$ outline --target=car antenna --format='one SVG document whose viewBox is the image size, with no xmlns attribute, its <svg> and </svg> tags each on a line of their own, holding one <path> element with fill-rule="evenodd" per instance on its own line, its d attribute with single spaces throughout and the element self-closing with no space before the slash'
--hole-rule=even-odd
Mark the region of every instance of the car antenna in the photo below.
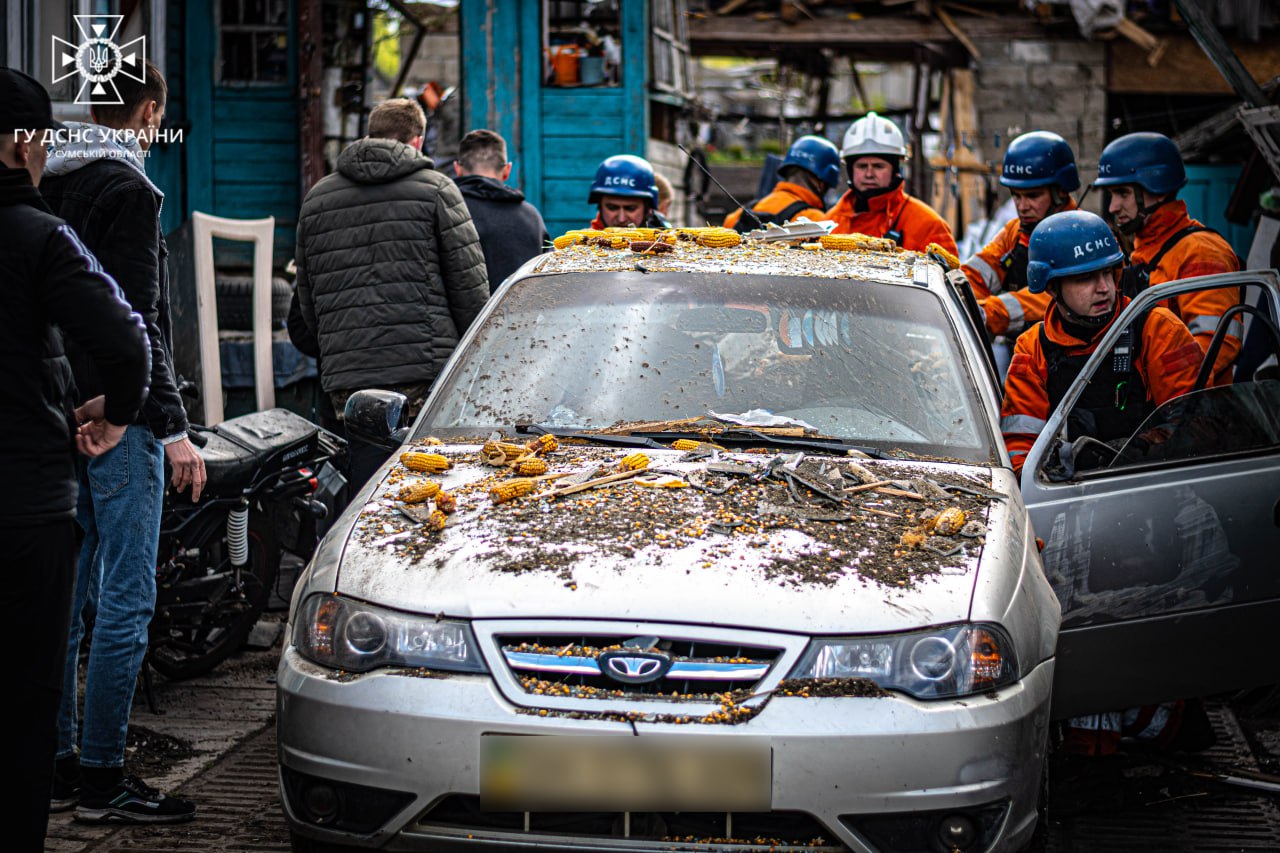
<svg viewBox="0 0 1280 853">
<path fill-rule="evenodd" d="M 734 197 L 697 158 L 694 157 L 691 152 L 682 145 L 677 142 L 677 147 L 708 177 L 712 180 L 715 184 L 729 199 L 734 204 L 746 215 L 756 222 L 757 227 L 764 227 L 764 223 L 760 219 L 755 213 L 747 208 Z"/>
</svg>

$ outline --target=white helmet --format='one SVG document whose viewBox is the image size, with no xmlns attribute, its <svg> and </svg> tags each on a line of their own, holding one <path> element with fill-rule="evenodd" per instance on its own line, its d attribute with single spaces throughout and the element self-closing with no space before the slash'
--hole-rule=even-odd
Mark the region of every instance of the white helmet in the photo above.
<svg viewBox="0 0 1280 853">
<path fill-rule="evenodd" d="M 908 153 L 902 132 L 892 121 L 879 116 L 874 112 L 870 112 L 865 116 L 855 121 L 848 127 L 844 135 L 841 153 L 842 160 L 868 155 L 889 155 L 899 157 L 906 157 Z"/>
</svg>

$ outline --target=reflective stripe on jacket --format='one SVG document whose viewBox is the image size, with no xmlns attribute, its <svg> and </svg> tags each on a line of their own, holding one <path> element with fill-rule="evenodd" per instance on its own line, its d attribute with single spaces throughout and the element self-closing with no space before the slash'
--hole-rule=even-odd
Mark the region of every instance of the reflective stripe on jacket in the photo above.
<svg viewBox="0 0 1280 853">
<path fill-rule="evenodd" d="M 1009 273 L 1005 260 L 1021 244 L 1025 249 L 1030 237 L 1022 230 L 1020 220 L 1015 217 L 984 247 L 964 263 L 962 268 L 969 280 L 975 296 L 984 309 L 988 330 L 994 335 L 1007 335 L 1015 337 L 1032 325 L 1042 320 L 1053 298 L 1048 292 L 1033 295 L 1025 286 L 1007 291 L 1004 285 Z M 1075 201 L 1069 198 L 1063 211 L 1076 209 Z M 1020 281 L 1026 282 L 1025 267 L 1021 272 Z"/>
<path fill-rule="evenodd" d="M 1166 252 L 1150 275 L 1150 286 L 1201 276 L 1239 271 L 1239 261 L 1229 244 L 1219 235 L 1209 230 L 1187 235 Z M 1185 323 L 1201 347 L 1206 353 L 1221 316 L 1241 299 L 1238 288 L 1218 288 L 1185 294 L 1161 303 Z M 1130 264 L 1144 264 L 1154 257 L 1169 238 L 1186 227 L 1201 224 L 1189 217 L 1184 202 L 1175 200 L 1160 206 L 1147 220 L 1136 236 L 1134 249 L 1130 258 Z M 1216 359 L 1211 385 L 1229 384 L 1231 380 L 1231 369 L 1240 350 L 1244 318 L 1238 314 L 1232 323 L 1232 331 L 1225 336 Z"/>
<path fill-rule="evenodd" d="M 923 252 L 930 243 L 936 243 L 955 256 L 958 250 L 949 226 L 929 205 L 905 193 L 900 184 L 895 190 L 870 199 L 866 212 L 855 212 L 853 190 L 846 191 L 839 202 L 823 216 L 836 222 L 834 234 L 858 233 L 873 237 L 884 237 L 893 228 L 902 234 L 901 247 L 907 250 Z"/>
<path fill-rule="evenodd" d="M 777 214 L 796 202 L 803 201 L 809 206 L 799 211 L 792 219 L 803 216 L 814 222 L 825 219 L 826 215 L 822 207 L 822 199 L 808 187 L 788 181 L 779 181 L 773 191 L 751 206 L 751 211 L 765 214 Z M 724 227 L 733 229 L 742 215 L 742 209 L 735 209 L 724 219 Z"/>
<path fill-rule="evenodd" d="M 1047 360 L 1041 346 L 1039 330 L 1041 324 L 1037 324 L 1018 337 L 1006 380 L 1001 421 L 1001 430 L 1016 474 L 1020 475 L 1025 457 L 1050 416 Z M 1151 311 L 1145 323 L 1136 366 L 1146 388 L 1148 399 L 1156 406 L 1192 390 L 1202 358 L 1200 348 L 1184 324 L 1166 309 L 1157 307 Z M 1092 353 L 1114 320 L 1098 332 L 1090 342 L 1083 343 L 1068 334 L 1063 327 L 1055 307 L 1051 307 L 1043 322 L 1047 337 L 1074 355 Z M 1121 296 L 1116 317 L 1130 301 Z M 1104 441 L 1123 436 L 1099 436 Z"/>
</svg>

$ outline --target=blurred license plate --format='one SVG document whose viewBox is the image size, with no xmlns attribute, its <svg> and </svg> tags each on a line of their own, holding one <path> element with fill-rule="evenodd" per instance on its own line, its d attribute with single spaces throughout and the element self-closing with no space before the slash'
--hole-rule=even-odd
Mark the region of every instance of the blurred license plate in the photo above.
<svg viewBox="0 0 1280 853">
<path fill-rule="evenodd" d="M 632 811 L 768 811 L 771 807 L 771 751 L 767 743 L 740 738 L 704 739 L 694 737 L 524 736 L 484 735 L 481 740 L 480 773 L 482 809 L 496 811 L 555 811 L 578 810 Z"/>
</svg>

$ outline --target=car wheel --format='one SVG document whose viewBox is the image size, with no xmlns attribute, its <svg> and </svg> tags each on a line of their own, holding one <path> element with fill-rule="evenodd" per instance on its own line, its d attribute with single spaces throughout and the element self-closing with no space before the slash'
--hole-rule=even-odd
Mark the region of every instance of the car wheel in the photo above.
<svg viewBox="0 0 1280 853">
<path fill-rule="evenodd" d="M 293 853 L 352 853 L 361 849 L 356 847 L 320 841 L 290 831 L 290 848 Z"/>
</svg>

